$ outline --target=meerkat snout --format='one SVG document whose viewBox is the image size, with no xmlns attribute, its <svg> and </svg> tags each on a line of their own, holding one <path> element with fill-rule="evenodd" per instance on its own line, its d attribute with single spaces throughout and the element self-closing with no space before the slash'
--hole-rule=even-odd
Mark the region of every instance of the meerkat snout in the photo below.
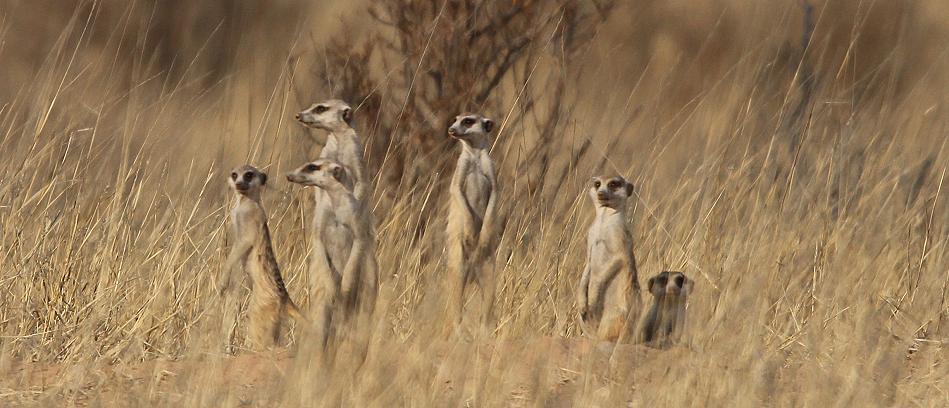
<svg viewBox="0 0 949 408">
<path fill-rule="evenodd" d="M 319 103 L 315 103 L 308 108 L 296 114 L 294 118 L 305 127 L 321 129 L 329 131 L 335 131 L 351 127 L 353 116 L 352 108 L 346 103 L 340 100 L 333 99 Z"/>
<path fill-rule="evenodd" d="M 494 121 L 478 114 L 465 113 L 457 116 L 451 120 L 447 131 L 449 136 L 455 139 L 474 144 L 480 144 L 486 142 L 488 135 L 493 129 Z"/>
<path fill-rule="evenodd" d="M 306 164 L 286 175 L 288 181 L 306 186 L 314 186 L 323 189 L 334 189 L 340 187 L 349 190 L 353 190 L 353 182 L 348 172 L 343 165 L 335 161 L 327 159 L 320 159 Z"/>
<path fill-rule="evenodd" d="M 685 280 L 685 275 L 679 274 L 674 277 L 673 281 L 673 285 L 671 285 L 667 288 L 667 292 L 674 295 L 679 295 L 682 291 Z"/>
<path fill-rule="evenodd" d="M 233 170 L 230 175 L 229 181 L 235 191 L 241 194 L 251 193 L 260 187 L 266 185 L 267 177 L 266 173 L 264 173 L 249 165 L 245 165 Z"/>
<path fill-rule="evenodd" d="M 591 179 L 590 195 L 594 202 L 599 207 L 608 207 L 615 208 L 625 204 L 626 200 L 631 196 L 634 190 L 633 185 L 620 176 L 615 176 L 611 177 L 605 176 L 598 176 Z"/>
</svg>

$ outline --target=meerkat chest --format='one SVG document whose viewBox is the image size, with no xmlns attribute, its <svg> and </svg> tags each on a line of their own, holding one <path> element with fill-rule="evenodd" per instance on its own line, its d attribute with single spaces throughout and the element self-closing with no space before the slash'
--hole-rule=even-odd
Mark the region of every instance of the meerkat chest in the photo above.
<svg viewBox="0 0 949 408">
<path fill-rule="evenodd" d="M 616 217 L 597 217 L 591 226 L 588 235 L 588 248 L 591 266 L 605 265 L 611 261 L 616 254 L 630 250 L 624 223 Z"/>
</svg>

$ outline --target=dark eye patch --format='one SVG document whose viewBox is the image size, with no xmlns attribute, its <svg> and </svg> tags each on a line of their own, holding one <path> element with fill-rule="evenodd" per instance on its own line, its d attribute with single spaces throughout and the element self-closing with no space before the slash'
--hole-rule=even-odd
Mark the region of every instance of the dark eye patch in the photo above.
<svg viewBox="0 0 949 408">
<path fill-rule="evenodd" d="M 329 109 L 327 106 L 323 105 L 318 105 L 314 108 L 314 112 L 317 114 L 321 114 L 325 112 Z"/>
<path fill-rule="evenodd" d="M 231 174 L 231 178 L 232 180 L 236 180 L 238 178 L 238 174 L 236 172 L 232 172 Z"/>
<path fill-rule="evenodd" d="M 608 183 L 608 187 L 612 190 L 618 189 L 620 186 L 620 182 L 613 180 Z"/>
<path fill-rule="evenodd" d="M 317 171 L 320 169 L 320 166 L 315 164 L 308 164 L 305 168 L 304 170 L 308 172 L 312 172 Z"/>
<path fill-rule="evenodd" d="M 248 171 L 243 174 L 243 179 L 246 181 L 251 181 L 254 177 L 254 173 Z"/>
<path fill-rule="evenodd" d="M 595 180 L 593 184 L 594 188 L 599 188 L 601 185 L 601 183 L 598 179 L 596 182 Z"/>
<path fill-rule="evenodd" d="M 468 127 L 472 126 L 475 122 L 475 120 L 471 118 L 466 118 L 462 120 L 462 125 Z"/>
<path fill-rule="evenodd" d="M 683 286 L 684 282 L 684 277 L 681 275 L 677 275 L 674 280 L 676 286 L 681 288 Z"/>
</svg>

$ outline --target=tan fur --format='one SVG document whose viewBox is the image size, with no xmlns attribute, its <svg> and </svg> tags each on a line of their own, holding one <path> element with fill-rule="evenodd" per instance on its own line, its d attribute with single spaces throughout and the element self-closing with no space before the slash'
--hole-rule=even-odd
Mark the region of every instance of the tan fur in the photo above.
<svg viewBox="0 0 949 408">
<path fill-rule="evenodd" d="M 360 203 L 365 204 L 369 188 L 366 175 L 366 168 L 363 157 L 364 148 L 355 130 L 352 126 L 353 114 L 352 108 L 342 100 L 332 99 L 315 104 L 295 115 L 296 119 L 305 127 L 324 130 L 328 132 L 328 137 L 326 143 L 320 153 L 319 158 L 337 161 L 347 169 L 353 177 L 354 185 L 354 195 Z"/>
<path fill-rule="evenodd" d="M 626 219 L 626 209 L 627 201 L 634 187 L 621 177 L 600 176 L 592 178 L 588 191 L 596 209 L 596 216 L 588 231 L 587 260 L 579 285 L 578 300 L 582 319 L 590 331 L 596 333 L 596 337 L 602 340 L 616 342 L 627 337 L 639 316 L 641 299 L 636 260 L 633 250 L 632 232 Z"/>
<path fill-rule="evenodd" d="M 649 291 L 654 297 L 652 305 L 643 323 L 640 336 L 641 341 L 649 345 L 657 347 L 665 347 L 677 343 L 682 337 L 686 319 L 686 305 L 693 286 L 693 281 L 680 272 L 664 271 L 649 279 L 647 287 Z"/>
<path fill-rule="evenodd" d="M 237 196 L 237 202 L 231 212 L 234 244 L 227 259 L 224 270 L 225 274 L 221 292 L 230 297 L 232 277 L 236 269 L 241 268 L 249 276 L 252 287 L 249 316 L 250 320 L 250 337 L 255 346 L 261 348 L 268 348 L 278 343 L 282 324 L 288 314 L 301 322 L 306 320 L 290 297 L 285 287 L 273 249 L 265 212 L 260 201 L 260 189 L 266 182 L 266 175 L 251 166 L 246 165 L 234 169 L 228 178 L 229 184 Z"/>
<path fill-rule="evenodd" d="M 315 270 L 320 274 L 312 277 L 318 282 L 313 304 L 316 309 L 316 328 L 326 342 L 334 325 L 344 324 L 355 314 L 360 320 L 358 326 L 365 328 L 364 320 L 369 318 L 373 312 L 378 290 L 378 268 L 375 253 L 375 242 L 368 219 L 362 216 L 364 210 L 352 191 L 354 182 L 348 170 L 338 162 L 326 159 L 319 159 L 300 167 L 286 176 L 289 181 L 306 186 L 313 186 L 324 192 L 329 211 L 323 212 L 315 224 L 322 228 L 313 232 L 319 236 L 318 252 L 313 256 L 321 262 Z M 344 313 L 339 317 L 335 313 L 338 304 Z"/>
<path fill-rule="evenodd" d="M 498 188 L 493 160 L 489 156 L 491 141 L 489 135 L 493 127 L 493 121 L 478 114 L 463 114 L 456 117 L 448 130 L 449 136 L 459 141 L 461 152 L 450 185 L 450 200 L 447 230 L 448 260 L 451 271 L 450 311 L 455 324 L 459 325 L 462 321 L 465 296 L 471 282 L 480 285 L 483 326 L 487 327 L 491 321 L 495 287 L 494 254 L 499 234 L 496 217 Z"/>
</svg>

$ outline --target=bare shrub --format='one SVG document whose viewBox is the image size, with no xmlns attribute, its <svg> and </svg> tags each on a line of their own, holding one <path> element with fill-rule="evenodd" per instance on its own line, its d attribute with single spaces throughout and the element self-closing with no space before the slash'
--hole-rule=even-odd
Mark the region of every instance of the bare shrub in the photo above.
<svg viewBox="0 0 949 408">
<path fill-rule="evenodd" d="M 409 184 L 421 173 L 444 171 L 451 155 L 445 155 L 452 145 L 445 135 L 446 122 L 462 111 L 480 111 L 505 120 L 502 129 L 518 128 L 529 134 L 550 135 L 563 118 L 569 116 L 570 99 L 564 85 L 576 79 L 576 72 L 569 72 L 570 61 L 583 52 L 613 5 L 612 0 L 589 2 L 562 0 L 549 2 L 529 1 L 500 2 L 477 0 L 448 1 L 436 0 L 413 1 L 386 0 L 372 3 L 367 10 L 377 24 L 359 41 L 344 39 L 350 30 L 344 30 L 328 44 L 321 60 L 313 64 L 319 76 L 339 95 L 362 105 L 377 169 L 385 161 L 388 180 L 407 174 Z M 539 144 L 521 163 L 539 163 L 552 146 L 548 143 Z M 370 69 L 372 59 L 379 62 L 376 69 Z"/>
</svg>

